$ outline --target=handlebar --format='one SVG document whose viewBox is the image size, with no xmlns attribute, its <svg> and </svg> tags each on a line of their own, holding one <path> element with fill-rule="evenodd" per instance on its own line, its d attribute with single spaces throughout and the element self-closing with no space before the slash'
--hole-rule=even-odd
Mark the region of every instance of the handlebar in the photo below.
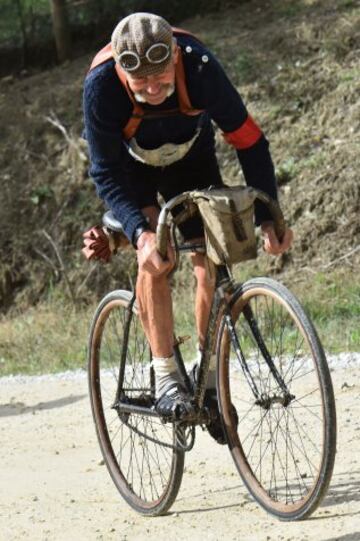
<svg viewBox="0 0 360 541">
<path fill-rule="evenodd" d="M 168 234 L 168 216 L 171 210 L 182 203 L 188 200 L 190 192 L 189 191 L 178 195 L 173 198 L 166 203 L 162 208 L 158 219 L 158 223 L 156 231 L 156 240 L 157 250 L 163 259 L 166 259 L 167 250 Z M 189 215 L 190 218 L 190 212 Z"/>
<path fill-rule="evenodd" d="M 162 209 L 159 216 L 156 232 L 156 239 L 157 249 L 162 258 L 166 260 L 168 237 L 168 217 L 171 210 L 182 203 L 191 201 L 190 190 L 174 197 L 165 204 Z M 283 214 L 278 203 L 265 193 L 259 190 L 253 189 L 254 195 L 254 200 L 258 199 L 264 203 L 268 207 L 274 223 L 274 230 L 279 241 L 281 242 L 285 234 L 286 226 Z M 188 212 L 183 212 L 181 222 L 193 215 L 194 211 L 190 204 L 187 208 Z"/>
</svg>

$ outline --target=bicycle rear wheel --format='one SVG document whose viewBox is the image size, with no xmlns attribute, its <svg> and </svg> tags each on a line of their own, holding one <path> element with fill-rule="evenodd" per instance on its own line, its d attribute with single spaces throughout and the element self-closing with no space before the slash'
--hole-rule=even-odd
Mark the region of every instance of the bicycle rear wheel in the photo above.
<svg viewBox="0 0 360 541">
<path fill-rule="evenodd" d="M 334 395 L 329 371 L 323 350 L 313 325 L 295 297 L 285 287 L 271 279 L 260 278 L 245 282 L 235 294 L 232 301 L 232 317 L 236 336 L 231 338 L 224 317 L 220 327 L 218 341 L 219 365 L 218 369 L 219 401 L 230 450 L 240 475 L 252 495 L 267 511 L 283 520 L 297 520 L 309 516 L 318 506 L 326 492 L 332 475 L 336 449 L 336 419 Z M 235 407 L 239 418 L 238 427 L 231 412 L 232 403 Z M 272 360 L 284 386 L 276 378 L 270 366 Z M 249 373 L 241 367 L 241 351 Z M 289 391 L 285 399 L 284 387 Z"/>
<path fill-rule="evenodd" d="M 116 487 L 128 503 L 137 511 L 145 515 L 158 515 L 166 512 L 175 500 L 181 483 L 184 465 L 184 452 L 176 447 L 179 433 L 173 424 L 163 424 L 158 417 L 120 411 L 119 402 L 137 406 L 150 407 L 154 404 L 154 389 L 153 372 L 150 365 L 150 350 L 132 301 L 133 296 L 130 292 L 118 290 L 110 293 L 101 301 L 95 313 L 91 327 L 89 346 L 89 388 L 92 410 L 99 443 L 107 467 Z"/>
</svg>

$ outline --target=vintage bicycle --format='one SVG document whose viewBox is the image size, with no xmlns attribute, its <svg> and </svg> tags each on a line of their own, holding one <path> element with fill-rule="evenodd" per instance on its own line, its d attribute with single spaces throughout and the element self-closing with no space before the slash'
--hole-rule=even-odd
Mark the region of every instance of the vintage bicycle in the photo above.
<svg viewBox="0 0 360 541">
<path fill-rule="evenodd" d="M 192 411 L 186 419 L 161 419 L 155 410 L 154 373 L 151 364 L 151 352 L 139 321 L 135 295 L 132 291 L 116 290 L 106 295 L 98 305 L 91 326 L 89 342 L 89 386 L 91 405 L 99 443 L 108 470 L 116 487 L 129 505 L 139 513 L 153 516 L 165 513 L 175 501 L 182 480 L 185 454 L 193 448 L 197 426 L 205 426 L 211 421 L 211 413 L 203 405 L 211 352 L 215 350 L 217 355 L 217 393 L 221 417 L 229 448 L 236 467 L 249 492 L 265 510 L 283 520 L 298 520 L 309 516 L 321 502 L 329 486 L 334 464 L 336 445 L 336 418 L 334 394 L 329 370 L 323 349 L 313 324 L 295 296 L 283 285 L 270 278 L 255 278 L 242 283 L 234 282 L 229 264 L 224 260 L 214 266 L 216 275 L 216 289 L 209 320 L 205 346 L 199 365 L 196 382 L 190 380 L 181 353 L 182 338 L 175 339 L 174 352 L 178 368 L 192 401 Z M 169 227 L 178 260 L 180 252 L 206 249 L 204 245 L 178 244 L 175 226 L 199 209 L 191 192 L 186 192 L 168 202 L 161 210 L 157 232 L 158 250 L 165 257 Z M 256 189 L 252 194 L 267 203 L 273 214 L 276 233 L 281 237 L 284 223 L 280 208 Z M 109 211 L 103 217 L 104 226 L 109 233 L 121 234 L 122 228 Z M 180 205 L 183 210 L 174 217 L 171 212 Z"/>
</svg>

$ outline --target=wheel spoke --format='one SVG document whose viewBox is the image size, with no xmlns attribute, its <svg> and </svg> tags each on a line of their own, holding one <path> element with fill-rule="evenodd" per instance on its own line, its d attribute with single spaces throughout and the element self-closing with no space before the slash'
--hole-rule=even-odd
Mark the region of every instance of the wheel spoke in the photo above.
<svg viewBox="0 0 360 541">
<path fill-rule="evenodd" d="M 269 511 L 281 517 L 289 515 L 301 518 L 311 513 L 321 501 L 331 476 L 335 453 L 335 442 L 334 426 L 327 417 L 329 409 L 335 420 L 334 404 L 330 376 L 318 339 L 305 314 L 295 299 L 284 287 L 269 279 L 257 279 L 242 286 L 232 307 L 234 325 L 247 368 L 262 395 L 256 401 L 242 370 L 228 367 L 227 357 L 231 351 L 228 345 L 229 337 L 223 325 L 220 341 L 220 399 L 226 412 L 233 405 L 237 411 L 239 420 L 236 434 L 233 427 L 228 429 L 233 457 L 244 480 L 255 498 Z M 326 451 L 326 438 L 331 441 L 331 448 Z M 267 360 L 269 355 L 278 374 Z M 324 407 L 325 399 L 330 406 Z M 325 489 L 321 489 L 319 478 Z M 259 483 L 263 490 L 259 492 Z"/>
<path fill-rule="evenodd" d="M 175 426 L 162 424 L 159 418 L 141 414 L 125 413 L 116 409 L 116 397 L 126 401 L 142 404 L 151 404 L 152 390 L 149 348 L 137 316 L 130 317 L 126 302 L 118 299 L 109 309 L 105 302 L 103 310 L 99 312 L 99 323 L 95 328 L 93 340 L 97 341 L 95 347 L 90 350 L 95 352 L 91 358 L 90 383 L 95 422 L 101 435 L 100 444 L 104 441 L 103 454 L 107 465 L 111 470 L 112 477 L 118 489 L 135 509 L 145 514 L 160 514 L 166 511 L 174 500 L 180 485 L 183 468 L 183 452 L 176 451 L 171 447 L 175 440 Z M 124 336 L 128 336 L 126 355 L 122 352 Z M 122 384 L 118 382 L 120 374 L 124 374 Z M 125 366 L 120 366 L 125 360 Z"/>
</svg>

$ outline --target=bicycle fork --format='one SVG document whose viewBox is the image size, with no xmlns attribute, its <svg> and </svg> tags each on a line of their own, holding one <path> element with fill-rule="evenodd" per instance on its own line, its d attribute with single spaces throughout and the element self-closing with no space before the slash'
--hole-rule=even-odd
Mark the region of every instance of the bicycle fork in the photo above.
<svg viewBox="0 0 360 541">
<path fill-rule="evenodd" d="M 279 386 L 282 392 L 282 396 L 275 395 L 271 396 L 260 392 L 252 375 L 245 358 L 235 329 L 229 305 L 226 303 L 224 316 L 225 320 L 225 324 L 228 330 L 231 342 L 242 370 L 245 378 L 251 389 L 255 399 L 255 404 L 259 405 L 265 409 L 269 409 L 272 403 L 281 403 L 284 407 L 288 406 L 295 396 L 291 394 L 284 380 L 279 372 L 265 343 L 253 314 L 251 307 L 247 304 L 243 309 L 243 314 L 249 326 L 254 339 L 268 367 L 276 382 Z"/>
</svg>

